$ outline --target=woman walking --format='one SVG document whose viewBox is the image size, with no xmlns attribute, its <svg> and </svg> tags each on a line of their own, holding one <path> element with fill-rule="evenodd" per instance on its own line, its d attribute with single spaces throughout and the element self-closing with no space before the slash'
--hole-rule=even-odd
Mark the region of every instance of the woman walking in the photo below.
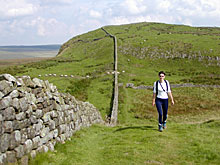
<svg viewBox="0 0 220 165">
<path fill-rule="evenodd" d="M 171 91 L 169 83 L 166 79 L 165 81 L 165 72 L 161 71 L 160 71 L 158 75 L 159 75 L 159 80 L 155 82 L 154 81 L 153 96 L 153 100 L 152 104 L 154 107 L 155 103 L 157 108 L 158 113 L 159 127 L 159 131 L 162 132 L 164 128 L 165 129 L 166 129 L 166 125 L 168 109 L 168 95 L 171 99 L 171 102 L 173 106 L 174 104 L 174 100 Z"/>
</svg>

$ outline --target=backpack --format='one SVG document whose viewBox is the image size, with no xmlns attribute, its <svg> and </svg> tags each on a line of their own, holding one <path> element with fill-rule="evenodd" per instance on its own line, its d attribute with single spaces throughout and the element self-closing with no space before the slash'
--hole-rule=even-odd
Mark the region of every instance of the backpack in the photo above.
<svg viewBox="0 0 220 165">
<path fill-rule="evenodd" d="M 156 97 L 158 95 L 158 84 L 159 84 L 159 80 L 156 82 Z M 167 92 L 168 92 L 168 82 L 166 80 L 164 80 L 166 84 L 166 87 L 167 87 Z M 164 89 L 163 90 L 164 90 Z M 165 92 L 165 91 L 164 91 Z"/>
</svg>

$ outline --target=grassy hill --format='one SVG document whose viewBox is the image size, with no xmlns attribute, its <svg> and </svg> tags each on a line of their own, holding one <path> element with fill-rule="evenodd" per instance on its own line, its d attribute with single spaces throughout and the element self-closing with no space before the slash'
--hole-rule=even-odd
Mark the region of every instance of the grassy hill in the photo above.
<svg viewBox="0 0 220 165">
<path fill-rule="evenodd" d="M 57 153 L 49 153 L 39 156 L 31 163 L 36 164 L 112 164 L 163 164 L 217 164 L 220 160 L 220 145 L 218 144 L 219 134 L 220 106 L 220 89 L 216 88 L 178 88 L 172 89 L 176 105 L 169 108 L 169 117 L 168 130 L 162 133 L 157 132 L 157 115 L 156 108 L 151 106 L 152 98 L 152 90 L 138 90 L 125 88 L 126 83 L 132 83 L 136 85 L 151 85 L 158 79 L 157 75 L 160 70 L 164 70 L 167 74 L 166 78 L 173 84 L 186 83 L 216 85 L 220 85 L 220 69 L 218 60 L 220 56 L 220 28 L 204 27 L 194 27 L 179 25 L 173 25 L 157 23 L 139 23 L 134 24 L 115 26 L 109 26 L 103 27 L 109 32 L 117 37 L 118 41 L 118 57 L 119 83 L 124 83 L 119 89 L 119 125 L 114 128 L 107 128 L 104 126 L 95 126 L 90 129 L 86 129 L 76 133 L 72 140 L 65 145 L 58 145 L 56 149 Z M 26 74 L 32 77 L 37 77 L 42 74 L 41 79 L 47 79 L 58 87 L 59 91 L 70 93 L 80 100 L 87 101 L 95 105 L 100 111 L 103 117 L 109 114 L 111 107 L 111 101 L 113 85 L 113 75 L 107 73 L 113 71 L 113 39 L 109 37 L 100 29 L 74 37 L 61 46 L 58 56 L 50 60 L 6 68 L 0 70 L 1 73 L 7 72 L 16 75 L 22 75 Z M 68 77 L 62 76 L 45 76 L 45 74 L 68 75 Z"/>
<path fill-rule="evenodd" d="M 130 82 L 136 85 L 152 85 L 157 78 L 158 71 L 163 70 L 167 73 L 167 77 L 171 84 L 183 83 L 206 84 L 220 84 L 220 75 L 216 60 L 211 60 L 205 57 L 215 57 L 220 56 L 220 28 L 202 27 L 192 27 L 180 25 L 173 25 L 157 23 L 139 23 L 137 24 L 132 24 L 116 26 L 106 26 L 105 29 L 117 37 L 118 41 L 118 68 L 119 72 L 126 71 L 119 76 L 119 83 L 125 84 Z M 75 37 L 62 45 L 57 57 L 43 62 L 34 63 L 5 70 L 1 68 L 1 72 L 8 72 L 20 75 L 26 74 L 32 77 L 38 77 L 38 75 L 52 74 L 63 75 L 72 75 L 76 78 L 56 77 L 48 77 L 42 76 L 41 79 L 47 79 L 56 85 L 61 92 L 69 92 L 81 100 L 88 101 L 92 103 L 99 108 L 103 115 L 109 113 L 112 91 L 113 76 L 105 73 L 113 70 L 113 43 L 111 38 L 107 36 L 101 29 L 98 29 Z M 89 75 L 91 79 L 81 79 Z M 86 83 L 85 87 L 80 85 Z M 121 89 L 126 91 L 128 94 L 127 89 Z M 119 92 L 123 94 L 125 92 Z"/>
</svg>

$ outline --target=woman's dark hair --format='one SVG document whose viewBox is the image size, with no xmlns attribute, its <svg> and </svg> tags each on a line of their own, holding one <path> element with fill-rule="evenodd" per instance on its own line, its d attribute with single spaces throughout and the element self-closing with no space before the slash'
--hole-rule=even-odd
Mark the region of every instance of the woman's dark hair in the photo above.
<svg viewBox="0 0 220 165">
<path fill-rule="evenodd" d="M 158 73 L 159 77 L 161 73 L 162 74 L 166 75 L 164 71 L 161 71 Z"/>
</svg>

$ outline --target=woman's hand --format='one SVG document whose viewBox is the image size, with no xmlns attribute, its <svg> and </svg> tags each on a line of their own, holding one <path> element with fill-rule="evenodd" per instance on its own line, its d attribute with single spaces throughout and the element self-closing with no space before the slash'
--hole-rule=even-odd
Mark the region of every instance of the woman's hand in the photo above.
<svg viewBox="0 0 220 165">
<path fill-rule="evenodd" d="M 154 107 L 155 103 L 155 99 L 153 99 L 152 104 Z"/>
<path fill-rule="evenodd" d="M 174 100 L 171 101 L 172 105 L 174 105 Z"/>
</svg>

